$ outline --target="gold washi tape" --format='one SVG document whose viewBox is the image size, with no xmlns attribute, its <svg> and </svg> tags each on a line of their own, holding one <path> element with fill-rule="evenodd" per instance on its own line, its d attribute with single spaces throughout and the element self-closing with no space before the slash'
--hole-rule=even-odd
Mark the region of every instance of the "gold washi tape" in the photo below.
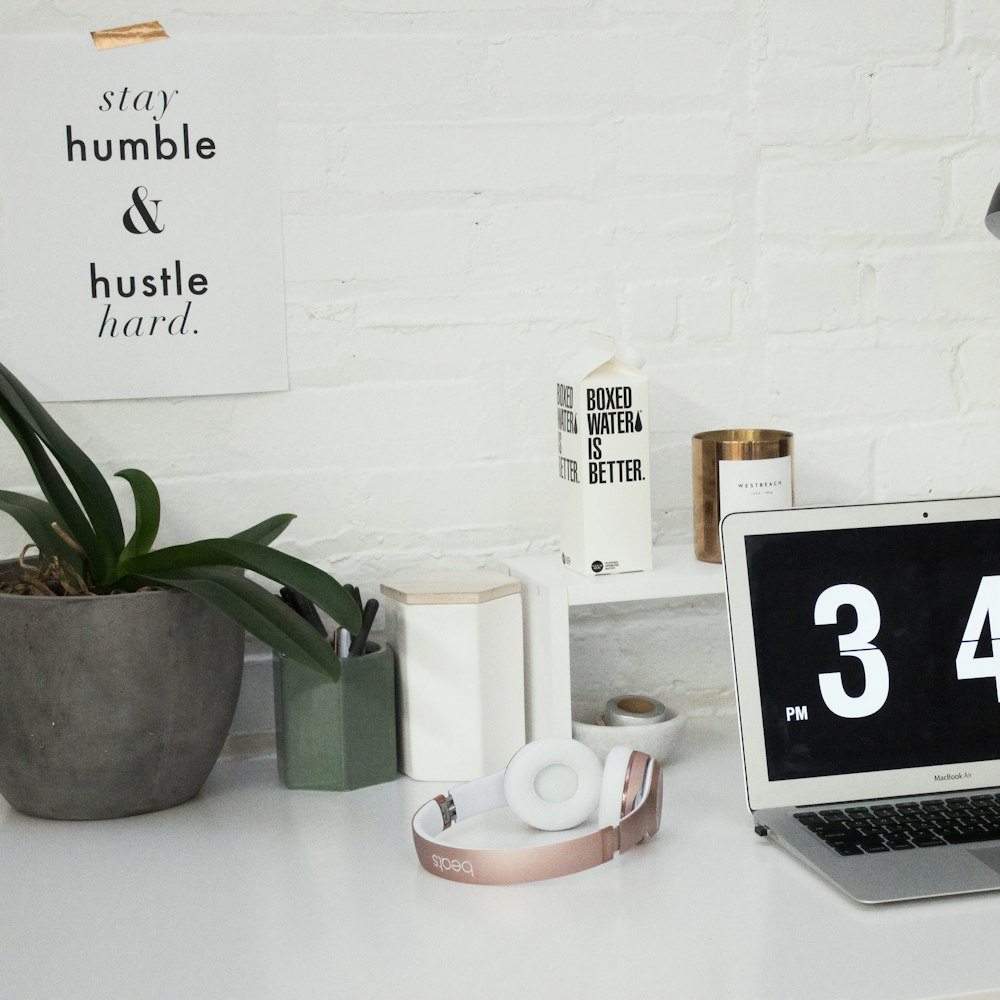
<svg viewBox="0 0 1000 1000">
<path fill-rule="evenodd" d="M 607 702 L 604 712 L 604 721 L 607 726 L 627 726 L 651 724 L 667 721 L 669 710 L 657 699 L 641 695 L 622 695 L 612 698 Z"/>
<path fill-rule="evenodd" d="M 169 38 L 159 21 L 151 21 L 138 24 L 91 32 L 91 36 L 98 51 L 104 51 L 116 48 Z"/>
</svg>

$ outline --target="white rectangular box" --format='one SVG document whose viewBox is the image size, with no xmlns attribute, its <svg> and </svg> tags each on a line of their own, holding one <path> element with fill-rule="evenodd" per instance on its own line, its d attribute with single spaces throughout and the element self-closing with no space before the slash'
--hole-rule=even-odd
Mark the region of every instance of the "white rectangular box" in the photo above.
<svg viewBox="0 0 1000 1000">
<path fill-rule="evenodd" d="M 398 668 L 397 696 L 399 765 L 402 772 L 416 780 L 465 781 L 503 770 L 516 750 L 525 743 L 524 658 L 520 581 L 498 573 L 478 572 L 461 574 L 424 574 L 382 585 L 389 642 L 396 652 Z"/>
<path fill-rule="evenodd" d="M 643 373 L 616 356 L 613 338 L 593 334 L 589 345 L 560 374 L 557 385 L 557 404 L 561 514 L 561 551 L 563 563 L 574 571 L 590 576 L 652 569 L 651 507 L 649 477 L 648 382 Z"/>
</svg>

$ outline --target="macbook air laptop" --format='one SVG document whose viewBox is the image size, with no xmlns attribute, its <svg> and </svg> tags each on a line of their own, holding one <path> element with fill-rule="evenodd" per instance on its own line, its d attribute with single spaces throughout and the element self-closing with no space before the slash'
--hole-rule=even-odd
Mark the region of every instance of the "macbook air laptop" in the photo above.
<svg viewBox="0 0 1000 1000">
<path fill-rule="evenodd" d="M 748 803 L 758 832 L 774 840 L 856 900 L 871 903 L 1000 889 L 1000 497 L 732 513 L 720 528 Z"/>
</svg>

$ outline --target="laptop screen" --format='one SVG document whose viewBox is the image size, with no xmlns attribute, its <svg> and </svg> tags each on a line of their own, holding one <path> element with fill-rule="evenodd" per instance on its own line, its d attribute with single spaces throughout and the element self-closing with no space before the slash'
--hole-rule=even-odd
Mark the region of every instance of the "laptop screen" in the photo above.
<svg viewBox="0 0 1000 1000">
<path fill-rule="evenodd" d="M 960 763 L 1000 757 L 1000 521 L 945 522 L 747 536 L 745 545 L 768 775 L 771 780 Z"/>
<path fill-rule="evenodd" d="M 1000 497 L 736 513 L 722 521 L 722 540 L 733 655 L 748 796 L 752 808 L 961 790 L 1000 784 Z"/>
</svg>

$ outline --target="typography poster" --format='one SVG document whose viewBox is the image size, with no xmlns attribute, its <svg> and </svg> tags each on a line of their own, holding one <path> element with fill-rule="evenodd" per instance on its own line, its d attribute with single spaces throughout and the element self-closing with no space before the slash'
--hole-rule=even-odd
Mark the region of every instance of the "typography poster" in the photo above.
<svg viewBox="0 0 1000 1000">
<path fill-rule="evenodd" d="M 287 389 L 284 288 L 274 93 L 270 46 L 260 39 L 218 37 L 171 37 L 100 52 L 86 31 L 79 35 L 0 38 L 0 225 L 4 235 L 0 306 L 0 359 L 45 401 L 256 392 Z"/>
</svg>

